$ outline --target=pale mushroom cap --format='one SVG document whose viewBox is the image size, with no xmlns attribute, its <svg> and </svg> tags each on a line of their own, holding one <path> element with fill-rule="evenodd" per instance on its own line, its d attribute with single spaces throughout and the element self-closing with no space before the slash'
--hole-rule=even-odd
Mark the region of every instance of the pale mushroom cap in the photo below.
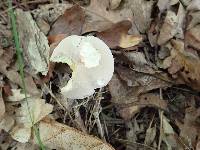
<svg viewBox="0 0 200 150">
<path fill-rule="evenodd" d="M 69 81 L 67 85 L 61 89 L 61 92 L 65 97 L 73 99 L 81 99 L 91 95 L 94 93 L 94 89 L 103 87 L 108 84 L 112 77 L 114 70 L 114 60 L 111 51 L 107 45 L 101 40 L 93 36 L 86 36 L 88 37 L 73 35 L 62 40 L 54 50 L 50 60 L 54 62 L 59 62 L 66 63 L 70 66 L 73 71 L 72 73 L 72 77 Z"/>
</svg>

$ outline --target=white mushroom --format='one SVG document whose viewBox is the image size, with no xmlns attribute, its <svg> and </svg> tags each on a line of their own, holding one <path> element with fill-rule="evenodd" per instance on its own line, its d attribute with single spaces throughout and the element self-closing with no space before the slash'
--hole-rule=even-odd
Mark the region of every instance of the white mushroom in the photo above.
<svg viewBox="0 0 200 150">
<path fill-rule="evenodd" d="M 73 99 L 81 99 L 91 95 L 95 92 L 94 89 L 103 87 L 103 86 L 107 85 L 111 78 L 113 74 L 114 70 L 114 60 L 111 51 L 107 45 L 101 40 L 93 36 L 85 36 L 87 37 L 82 36 L 72 35 L 62 40 L 54 50 L 52 55 L 49 61 L 56 62 L 67 63 L 72 70 L 72 78 L 70 79 L 65 87 L 61 88 L 61 92 L 65 97 Z"/>
</svg>

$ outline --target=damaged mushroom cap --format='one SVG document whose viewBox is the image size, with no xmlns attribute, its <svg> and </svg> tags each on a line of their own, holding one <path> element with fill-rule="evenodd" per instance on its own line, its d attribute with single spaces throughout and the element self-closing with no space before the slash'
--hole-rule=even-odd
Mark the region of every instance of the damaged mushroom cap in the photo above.
<svg viewBox="0 0 200 150">
<path fill-rule="evenodd" d="M 68 64 L 72 70 L 72 78 L 70 79 L 65 87 L 61 88 L 61 92 L 65 97 L 73 99 L 81 99 L 91 95 L 94 93 L 96 88 L 100 88 L 108 84 L 112 77 L 114 70 L 114 60 L 111 51 L 107 45 L 101 40 L 93 36 L 82 36 L 72 35 L 62 40 L 54 50 L 52 55 L 50 59 L 53 62 L 59 62 Z"/>
</svg>

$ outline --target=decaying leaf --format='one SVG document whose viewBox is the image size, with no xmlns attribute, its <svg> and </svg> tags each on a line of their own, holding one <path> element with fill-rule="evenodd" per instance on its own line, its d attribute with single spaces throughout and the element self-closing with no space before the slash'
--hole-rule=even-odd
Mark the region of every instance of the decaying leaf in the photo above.
<svg viewBox="0 0 200 150">
<path fill-rule="evenodd" d="M 110 8 L 110 9 L 114 9 L 113 10 L 119 7 L 119 6 L 121 2 L 121 0 L 109 0 Z"/>
<path fill-rule="evenodd" d="M 185 83 L 190 86 L 194 89 L 199 91 L 200 87 L 200 69 L 199 69 L 196 67 L 200 65 L 200 62 L 199 57 L 190 52 L 185 51 L 184 49 L 184 45 L 183 41 L 179 40 L 171 40 L 171 46 L 172 44 L 171 51 L 171 56 L 165 59 L 168 63 L 165 63 L 169 65 L 168 68 L 168 72 L 174 76 L 176 79 L 178 76 L 179 80 L 181 77 Z"/>
<path fill-rule="evenodd" d="M 159 88 L 162 88 L 170 86 L 170 84 L 166 82 L 147 74 L 140 73 L 127 68 L 122 66 L 116 66 L 116 68 L 115 69 L 118 74 L 114 74 L 112 79 L 109 83 L 109 89 L 111 93 L 112 97 L 112 102 L 118 104 L 129 104 L 134 102 L 138 100 L 138 96 L 141 94 L 146 93 L 151 90 Z"/>
<path fill-rule="evenodd" d="M 24 99 L 25 98 L 25 94 L 23 93 L 21 93 L 21 89 L 11 89 L 12 93 L 12 95 L 8 97 L 7 101 L 15 102 L 16 101 L 20 101 Z M 31 96 L 29 94 L 28 93 L 27 97 Z"/>
<path fill-rule="evenodd" d="M 82 27 L 84 23 L 85 18 L 85 14 L 82 8 L 78 5 L 74 5 L 74 6 L 66 10 L 63 15 L 60 16 L 55 22 L 52 26 L 51 30 L 50 30 L 48 38 L 50 38 L 52 43 L 57 41 L 54 40 L 56 39 L 58 35 L 60 38 L 60 34 L 64 36 L 62 37 L 66 37 L 72 35 L 80 35 L 82 31 Z"/>
<path fill-rule="evenodd" d="M 39 126 L 40 136 L 42 141 L 45 146 L 52 149 L 60 149 L 67 150 L 71 149 L 78 150 L 88 149 L 93 150 L 114 150 L 111 146 L 103 142 L 97 138 L 83 133 L 75 129 L 65 125 L 57 122 L 52 119 L 48 118 L 44 118 L 39 124 Z"/>
<path fill-rule="evenodd" d="M 15 122 L 14 118 L 7 114 L 5 114 L 3 118 L 0 122 L 0 130 L 5 130 L 3 131 L 9 132 L 12 128 L 13 127 Z"/>
<path fill-rule="evenodd" d="M 43 99 L 38 98 L 34 97 L 31 97 L 27 99 L 27 102 L 25 101 L 22 101 L 21 103 L 21 107 L 16 110 L 16 120 L 17 124 L 23 124 L 24 127 L 32 127 L 32 120 L 34 125 L 36 123 L 39 121 L 47 115 L 52 112 L 53 108 L 54 107 L 50 104 L 44 102 L 46 101 Z M 27 103 L 28 102 L 28 105 L 27 107 Z"/>
<path fill-rule="evenodd" d="M 160 45 L 164 44 L 169 40 L 177 33 L 178 19 L 176 14 L 172 11 L 168 10 L 167 13 L 166 17 L 162 26 L 160 30 L 160 34 L 159 34 L 157 43 Z"/>
<path fill-rule="evenodd" d="M 119 112 L 121 117 L 126 120 L 129 120 L 137 113 L 143 108 L 146 107 L 153 107 L 159 109 L 166 110 L 167 106 L 167 102 L 161 99 L 160 99 L 159 95 L 157 95 L 150 93 L 146 93 L 148 94 L 143 94 L 140 96 L 138 96 L 138 100 L 133 102 L 130 104 L 126 106 L 127 105 L 125 105 L 121 107 L 119 105 L 118 110 Z"/>
<path fill-rule="evenodd" d="M 200 50 L 200 25 L 197 25 L 192 28 L 186 31 L 185 36 L 185 40 L 187 45 L 192 47 L 198 50 L 199 52 Z M 200 18 L 200 13 L 199 16 Z"/>
<path fill-rule="evenodd" d="M 200 10 L 200 1 L 198 0 L 192 0 L 189 5 L 188 4 L 187 10 Z"/>
<path fill-rule="evenodd" d="M 101 32 L 99 32 L 95 35 L 104 41 L 111 49 L 119 47 L 123 48 L 127 48 L 132 47 L 138 44 L 142 41 L 142 37 L 140 36 L 128 35 L 128 31 L 131 27 L 131 22 L 127 20 L 128 21 L 125 21 L 119 22 L 115 24 L 110 28 Z"/>
<path fill-rule="evenodd" d="M 31 97 L 27 98 L 27 100 L 28 101 L 24 100 L 19 103 L 19 108 L 12 107 L 16 110 L 11 110 L 15 112 L 13 118 L 11 116 L 7 115 L 0 124 L 1 128 L 7 131 L 9 131 L 12 138 L 22 143 L 25 143 L 29 141 L 31 137 L 31 128 L 33 125 L 33 124 L 37 123 L 45 117 L 50 113 L 52 112 L 53 108 L 54 107 L 50 104 L 45 104 L 45 100 L 43 99 L 38 98 L 34 97 Z M 8 123 L 10 123 L 9 129 L 6 125 Z M 15 120 L 15 125 L 14 123 Z"/>
<path fill-rule="evenodd" d="M 137 28 L 139 32 L 144 33 L 147 31 L 150 25 L 152 19 L 151 18 L 151 14 L 153 6 L 155 2 L 151 0 L 148 1 L 144 0 L 126 0 L 124 6 L 124 8 L 127 8 L 131 9 L 131 10 L 133 14 L 133 21 L 132 23 L 136 25 L 136 29 Z"/>
<path fill-rule="evenodd" d="M 196 147 L 197 140 L 198 142 L 200 137 L 199 126 L 198 119 L 196 118 L 199 118 L 200 114 L 200 110 L 199 108 L 197 109 L 192 106 L 192 107 L 187 108 L 186 110 L 185 119 L 184 117 L 184 122 L 182 123 L 178 121 L 176 121 L 176 123 L 178 126 L 180 130 L 180 135 L 182 139 L 188 146 L 192 146 L 193 148 Z"/>
<path fill-rule="evenodd" d="M 54 23 L 60 15 L 63 15 L 66 9 L 68 9 L 73 6 L 73 5 L 66 2 L 67 3 L 55 3 L 43 5 L 39 5 L 39 7 L 38 8 L 31 11 L 31 14 L 32 12 L 34 18 L 37 20 L 37 19 L 41 19 L 46 21 L 50 24 Z"/>
<path fill-rule="evenodd" d="M 149 127 L 146 131 L 145 142 L 144 143 L 148 145 L 152 145 L 151 144 L 154 140 L 156 136 L 156 127 Z"/>
<path fill-rule="evenodd" d="M 124 52 L 123 54 L 128 60 L 131 64 L 133 68 L 135 71 L 144 73 L 153 74 L 155 73 L 155 70 L 150 66 L 148 61 L 146 59 L 144 53 L 136 51 L 132 51 L 128 52 Z"/>
<path fill-rule="evenodd" d="M 24 143 L 28 142 L 31 136 L 31 128 L 27 127 L 15 126 L 10 133 L 11 137 L 15 140 L 21 142 L 19 143 Z"/>
<path fill-rule="evenodd" d="M 33 19 L 30 13 L 31 12 L 24 12 L 23 10 L 19 9 L 17 9 L 16 12 L 17 24 L 20 42 L 26 62 L 29 66 L 33 74 L 36 74 L 40 72 L 44 75 L 46 75 L 48 71 L 49 53 L 50 48 L 49 47 L 47 37 L 43 34 L 45 33 L 41 32 L 36 23 Z"/>
</svg>

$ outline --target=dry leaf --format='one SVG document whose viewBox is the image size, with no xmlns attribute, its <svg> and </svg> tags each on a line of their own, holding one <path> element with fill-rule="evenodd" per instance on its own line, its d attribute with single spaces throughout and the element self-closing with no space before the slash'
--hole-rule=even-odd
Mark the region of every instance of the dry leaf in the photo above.
<svg viewBox="0 0 200 150">
<path fill-rule="evenodd" d="M 198 0 L 192 0 L 189 5 L 188 4 L 187 10 L 200 10 L 200 1 Z"/>
<path fill-rule="evenodd" d="M 121 2 L 121 0 L 109 0 L 110 8 L 110 9 L 114 9 L 113 10 L 118 8 Z"/>
<path fill-rule="evenodd" d="M 58 18 L 52 26 L 51 30 L 50 30 L 48 38 L 52 39 L 51 40 L 51 43 L 56 42 L 58 42 L 54 40 L 58 40 L 58 36 L 57 38 L 58 35 L 60 39 L 62 36 L 66 37 L 72 35 L 80 35 L 82 30 L 82 28 L 85 18 L 85 14 L 82 8 L 78 5 L 74 5 L 74 6 L 66 10 L 64 14 Z"/>
<path fill-rule="evenodd" d="M 144 33 L 148 30 L 152 19 L 151 18 L 152 9 L 155 2 L 151 0 L 148 1 L 144 0 L 126 0 L 124 6 L 125 9 L 129 8 L 129 10 L 130 8 L 133 14 L 133 20 L 132 24 L 136 25 L 136 29 L 137 28 L 139 32 Z"/>
<path fill-rule="evenodd" d="M 25 94 L 23 93 L 21 93 L 21 89 L 11 89 L 12 93 L 12 95 L 8 97 L 7 101 L 15 102 L 16 101 L 20 101 L 24 99 L 25 98 Z M 31 96 L 29 94 L 28 93 L 27 97 Z"/>
<path fill-rule="evenodd" d="M 114 150 L 111 146 L 103 142 L 97 138 L 83 133 L 75 129 L 65 125 L 57 122 L 49 118 L 44 118 L 39 124 L 39 126 L 40 136 L 43 143 L 47 148 L 56 149 L 60 149 L 67 150 L 71 149 L 76 150 L 81 150 L 85 149 L 94 150 Z"/>
<path fill-rule="evenodd" d="M 2 129 L 6 131 L 7 132 L 9 132 L 14 125 L 15 121 L 16 120 L 12 119 L 14 118 L 9 115 L 5 114 L 3 118 L 0 122 L 0 130 L 2 130 Z"/>
<path fill-rule="evenodd" d="M 188 17 L 187 15 L 189 22 L 188 20 L 187 30 L 188 30 L 194 27 L 199 24 L 200 24 L 200 11 L 197 11 L 193 12 L 189 12 Z"/>
<path fill-rule="evenodd" d="M 54 107 L 50 104 L 44 102 L 46 101 L 43 99 L 38 98 L 34 97 L 29 97 L 31 98 L 27 98 L 27 103 L 26 101 L 22 101 L 21 103 L 21 107 L 17 109 L 16 110 L 16 120 L 17 124 L 23 124 L 24 127 L 32 127 L 32 121 L 33 121 L 34 124 L 38 122 L 43 118 L 48 115 L 48 114 L 52 112 L 53 108 Z M 27 108 L 27 104 L 28 102 L 28 106 Z M 31 119 L 32 116 L 32 120 Z"/>
<path fill-rule="evenodd" d="M 146 134 L 144 143 L 150 146 L 154 140 L 156 136 L 156 127 L 150 127 L 146 130 Z"/>
<path fill-rule="evenodd" d="M 192 28 L 186 31 L 185 36 L 185 41 L 188 47 L 189 46 L 190 46 L 198 50 L 199 52 L 200 50 L 200 25 L 197 25 Z M 199 17 L 200 19 L 200 15 L 199 13 Z"/>
<path fill-rule="evenodd" d="M 160 34 L 159 34 L 157 43 L 160 45 L 164 44 L 169 40 L 177 33 L 178 19 L 177 15 L 172 11 L 168 10 L 167 13 L 166 17 L 162 26 L 160 30 Z"/>
<path fill-rule="evenodd" d="M 160 95 L 156 95 L 151 93 L 146 93 L 148 94 L 143 94 L 140 96 L 138 96 L 138 100 L 131 103 L 132 104 L 122 106 L 122 108 L 119 104 L 118 109 L 118 110 L 120 114 L 121 117 L 126 120 L 129 120 L 137 113 L 143 108 L 146 107 L 153 107 L 159 109 L 166 110 L 167 108 L 167 102 L 165 100 L 161 100 L 159 96 Z"/>
<path fill-rule="evenodd" d="M 128 31 L 131 27 L 131 22 L 129 21 L 123 21 L 115 24 L 110 28 L 101 32 L 99 32 L 95 35 L 101 39 L 112 49 L 119 47 L 123 48 L 127 48 L 132 47 L 138 44 L 142 41 L 142 37 L 140 36 L 128 35 Z"/>
<path fill-rule="evenodd" d="M 184 50 L 184 45 L 183 41 L 177 40 L 171 40 L 171 46 L 172 44 L 171 52 L 171 56 L 165 59 L 165 61 L 167 61 L 170 63 L 165 63 L 169 65 L 168 70 L 168 72 L 174 76 L 176 79 L 178 76 L 179 80 L 181 78 L 186 84 L 194 89 L 199 91 L 200 87 L 200 69 L 199 69 L 196 67 L 200 65 L 200 62 L 199 57 L 191 53 Z"/>
<path fill-rule="evenodd" d="M 155 73 L 155 70 L 151 67 L 150 66 L 145 57 L 144 53 L 135 51 L 131 51 L 129 52 L 124 52 L 123 55 L 128 59 L 132 66 L 135 71 L 144 73 L 153 74 Z"/>
<path fill-rule="evenodd" d="M 190 107 L 186 109 L 186 111 L 184 121 L 183 123 L 176 121 L 176 123 L 180 130 L 180 135 L 183 140 L 187 145 L 191 145 L 193 148 L 197 145 L 196 144 L 200 137 L 199 126 L 199 125 L 198 121 L 197 121 L 200 115 L 200 110 L 199 108 L 197 109 L 193 107 Z"/>
<path fill-rule="evenodd" d="M 11 137 L 15 140 L 19 142 L 24 143 L 28 142 L 31 136 L 31 128 L 27 127 L 25 127 L 15 126 L 10 133 Z"/>
<path fill-rule="evenodd" d="M 26 12 L 20 9 L 16 9 L 16 17 L 19 36 L 20 43 L 22 48 L 24 57 L 27 64 L 30 68 L 30 70 L 29 72 L 33 74 L 41 73 L 44 75 L 46 75 L 48 71 L 49 57 L 49 53 L 50 49 L 48 43 L 47 37 L 45 36 L 43 32 L 41 32 L 36 23 L 33 19 L 30 12 L 26 11 Z"/>
</svg>

